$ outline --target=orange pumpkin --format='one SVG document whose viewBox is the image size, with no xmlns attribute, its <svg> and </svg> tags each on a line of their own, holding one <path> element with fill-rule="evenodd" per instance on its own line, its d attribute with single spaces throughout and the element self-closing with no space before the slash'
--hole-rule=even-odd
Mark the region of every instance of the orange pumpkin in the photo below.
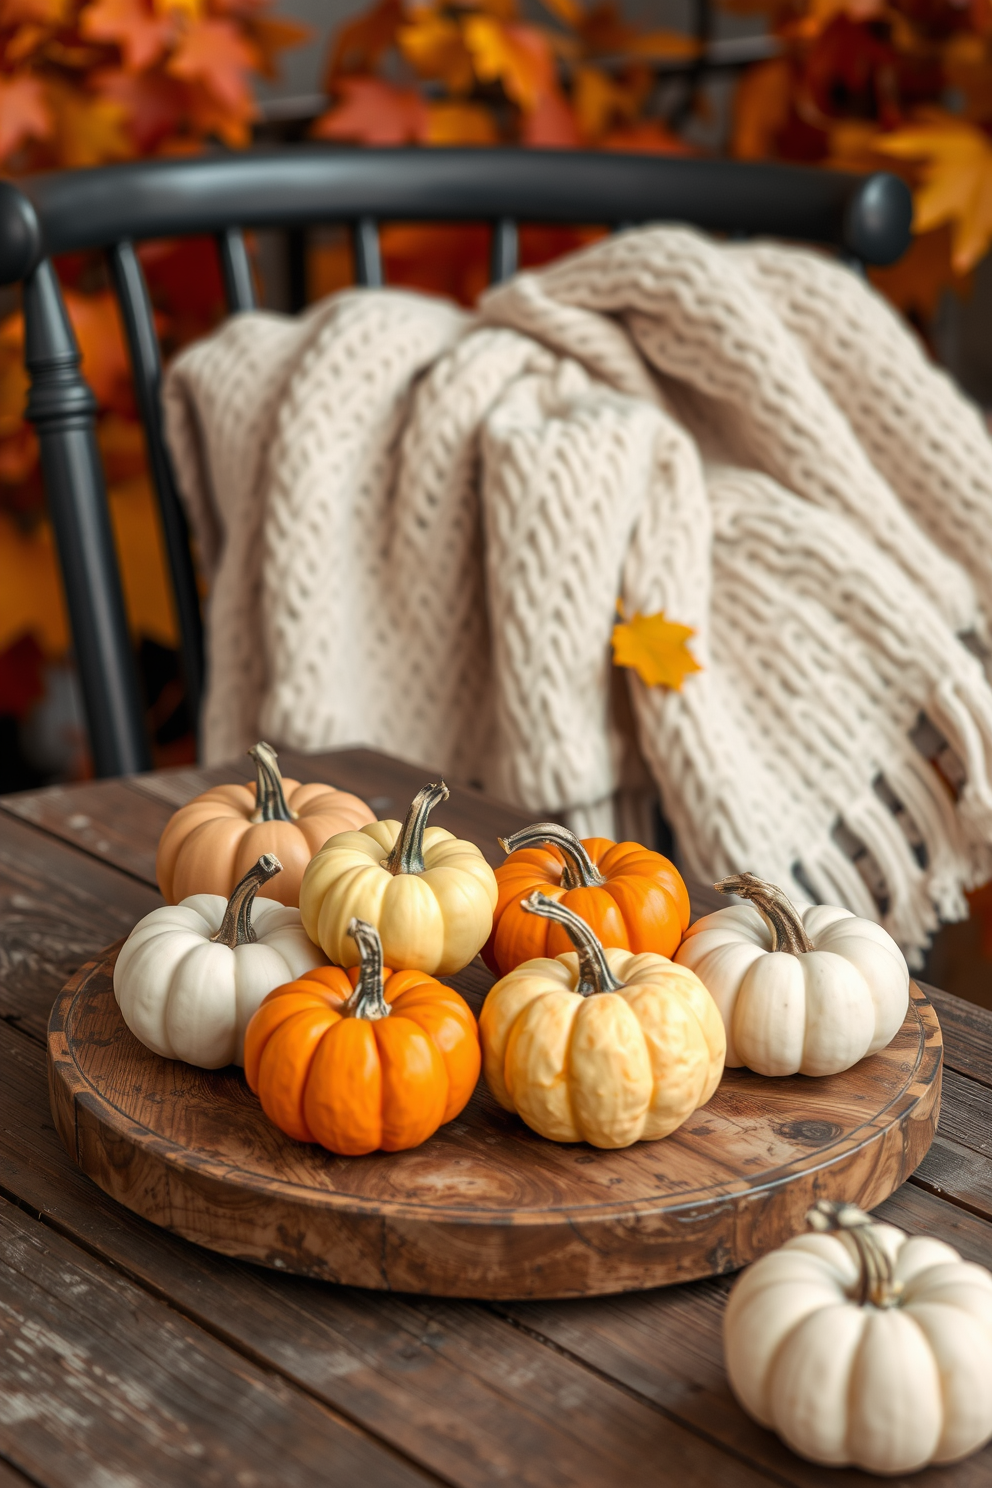
<svg viewBox="0 0 992 1488">
<path fill-rule="evenodd" d="M 476 1018 L 458 993 L 420 971 L 383 969 L 380 935 L 369 923 L 353 918 L 348 931 L 360 948 L 361 965 L 347 970 L 322 966 L 268 994 L 250 1021 L 245 1036 L 244 1074 L 270 1120 L 296 1141 L 318 1142 L 339 1155 L 356 1156 L 380 1150 L 397 1151 L 418 1146 L 464 1108 L 477 1082 L 482 1062 Z"/>
<path fill-rule="evenodd" d="M 522 903 L 536 891 L 563 904 L 586 922 L 603 946 L 672 957 L 688 925 L 690 910 L 687 889 L 675 866 L 662 855 L 633 842 L 616 842 L 598 837 L 581 841 L 559 823 L 541 822 L 499 841 L 509 857 L 495 870 L 499 894 L 490 938 L 482 953 L 488 967 L 502 977 L 522 963 L 540 957 L 554 958 L 572 949 L 571 942 L 560 924 L 526 912 Z"/>
<path fill-rule="evenodd" d="M 263 853 L 277 855 L 284 871 L 260 890 L 260 897 L 271 897 L 289 906 L 298 906 L 302 876 L 312 856 L 336 833 L 359 828 L 376 819 L 372 809 L 357 796 L 322 783 L 303 784 L 280 775 L 275 750 L 262 741 L 248 751 L 256 766 L 256 785 L 227 784 L 214 787 L 183 806 L 170 818 L 160 838 L 155 865 L 159 888 L 168 903 L 174 904 L 193 894 L 208 893 L 228 898 L 236 884 Z"/>
</svg>

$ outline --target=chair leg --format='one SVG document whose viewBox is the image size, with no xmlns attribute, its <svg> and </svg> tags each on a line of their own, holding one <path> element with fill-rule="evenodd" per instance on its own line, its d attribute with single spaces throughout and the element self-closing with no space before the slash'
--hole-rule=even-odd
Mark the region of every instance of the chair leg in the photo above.
<svg viewBox="0 0 992 1488">
<path fill-rule="evenodd" d="M 25 359 L 31 382 L 26 415 L 37 431 L 49 513 L 55 532 L 96 774 L 107 777 L 150 768 L 151 761 L 134 659 L 130 641 L 103 476 L 95 435 L 96 401 L 79 371 L 80 355 L 52 265 L 43 259 L 24 284 Z"/>
</svg>

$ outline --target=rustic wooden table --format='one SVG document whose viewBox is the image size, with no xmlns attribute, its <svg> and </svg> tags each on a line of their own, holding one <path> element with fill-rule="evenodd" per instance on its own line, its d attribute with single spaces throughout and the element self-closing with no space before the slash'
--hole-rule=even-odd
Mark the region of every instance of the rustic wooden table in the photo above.
<svg viewBox="0 0 992 1488">
<path fill-rule="evenodd" d="M 183 1484 L 286 1488 L 321 1483 L 377 1485 L 616 1485 L 626 1482 L 736 1485 L 837 1483 L 836 1474 L 806 1465 L 744 1416 L 729 1393 L 721 1361 L 720 1324 L 730 1278 L 585 1302 L 478 1304 L 352 1291 L 232 1262 L 153 1227 L 109 1199 L 72 1166 L 54 1131 L 46 1090 L 45 1033 L 52 1000 L 69 975 L 160 901 L 154 885 L 154 846 L 170 811 L 211 782 L 250 773 L 247 762 L 233 771 L 179 771 L 0 798 L 0 1487 L 29 1483 L 84 1488 L 147 1488 Z M 941 1132 L 919 1171 L 878 1212 L 899 1225 L 945 1238 L 971 1260 L 992 1264 L 992 1013 L 934 991 L 946 1043 Z M 285 772 L 356 790 L 381 814 L 400 810 L 423 773 L 362 750 L 306 758 L 284 752 Z M 484 844 L 514 824 L 514 814 L 465 789 L 438 814 L 447 826 Z M 992 1483 L 991 1448 L 960 1466 L 915 1475 L 914 1484 L 975 1488 Z M 869 1480 L 849 1472 L 846 1485 Z"/>
</svg>

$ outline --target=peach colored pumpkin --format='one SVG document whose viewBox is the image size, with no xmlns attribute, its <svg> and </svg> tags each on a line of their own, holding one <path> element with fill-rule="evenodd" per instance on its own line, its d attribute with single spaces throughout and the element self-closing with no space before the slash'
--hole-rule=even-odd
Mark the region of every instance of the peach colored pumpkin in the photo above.
<svg viewBox="0 0 992 1488">
<path fill-rule="evenodd" d="M 248 751 L 256 764 L 256 784 L 227 784 L 214 787 L 180 808 L 167 823 L 159 842 L 156 861 L 157 882 L 166 902 L 174 904 L 191 895 L 205 893 L 229 897 L 234 887 L 262 854 L 276 854 L 284 870 L 259 891 L 259 897 L 271 897 L 286 905 L 297 907 L 303 874 L 312 856 L 335 834 L 359 828 L 375 820 L 374 812 L 357 796 L 322 783 L 303 784 L 280 775 L 275 751 L 262 741 Z"/>
</svg>

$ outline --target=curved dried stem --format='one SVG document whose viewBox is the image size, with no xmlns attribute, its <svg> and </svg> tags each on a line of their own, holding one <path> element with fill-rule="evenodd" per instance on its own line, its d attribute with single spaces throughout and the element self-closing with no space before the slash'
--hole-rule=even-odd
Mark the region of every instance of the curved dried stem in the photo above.
<svg viewBox="0 0 992 1488">
<path fill-rule="evenodd" d="M 278 820 L 288 822 L 296 820 L 298 815 L 289 806 L 285 798 L 281 774 L 278 767 L 276 750 L 261 740 L 247 751 L 254 762 L 256 770 L 256 807 L 251 819 L 255 822 Z"/>
<path fill-rule="evenodd" d="M 424 872 L 423 841 L 429 815 L 436 805 L 447 799 L 450 793 L 443 781 L 438 783 L 425 785 L 414 798 L 409 808 L 401 831 L 388 857 L 381 864 L 393 875 L 404 873 L 418 874 Z"/>
<path fill-rule="evenodd" d="M 624 985 L 613 973 L 609 966 L 603 947 L 589 925 L 567 907 L 535 890 L 527 900 L 521 901 L 522 909 L 553 921 L 564 927 L 578 955 L 580 970 L 579 982 L 576 989 L 583 997 L 600 993 L 620 991 Z"/>
<path fill-rule="evenodd" d="M 216 943 L 222 943 L 232 948 L 257 941 L 257 937 L 251 923 L 251 909 L 260 887 L 283 869 L 278 858 L 272 854 L 263 854 L 236 885 L 230 896 L 220 928 L 210 939 Z"/>
<path fill-rule="evenodd" d="M 557 823 L 549 822 L 538 822 L 507 837 L 498 839 L 500 845 L 507 854 L 523 848 L 552 845 L 560 851 L 565 861 L 561 882 L 566 889 L 601 886 L 607 881 L 593 862 L 581 841 L 567 828 Z"/>
<path fill-rule="evenodd" d="M 852 1299 L 858 1304 L 885 1308 L 898 1305 L 902 1284 L 895 1279 L 893 1261 L 878 1237 L 875 1225 L 870 1216 L 853 1204 L 841 1201 L 820 1200 L 806 1215 L 808 1226 L 820 1233 L 843 1233 L 848 1235 L 855 1247 L 859 1264 L 858 1284 Z"/>
<path fill-rule="evenodd" d="M 714 884 L 716 890 L 725 894 L 734 894 L 751 902 L 771 929 L 772 952 L 781 951 L 797 955 L 811 952 L 814 947 L 807 934 L 799 912 L 781 889 L 750 872 L 728 877 Z"/>
<path fill-rule="evenodd" d="M 376 928 L 370 923 L 354 917 L 349 923 L 348 934 L 358 945 L 360 957 L 360 973 L 353 993 L 340 1010 L 342 1015 L 374 1020 L 389 1016 L 391 1009 L 384 996 L 383 963 L 383 953 L 381 940 Z"/>
</svg>

